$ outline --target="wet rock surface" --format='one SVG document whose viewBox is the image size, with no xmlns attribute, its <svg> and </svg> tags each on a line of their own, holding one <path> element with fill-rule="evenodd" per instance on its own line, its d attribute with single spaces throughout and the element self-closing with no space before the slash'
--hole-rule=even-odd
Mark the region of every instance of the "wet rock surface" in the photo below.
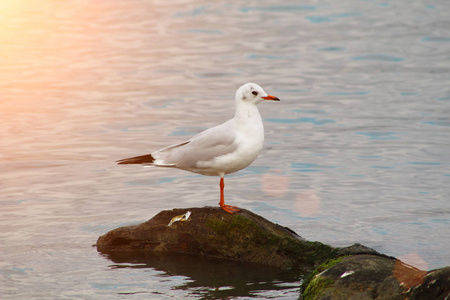
<svg viewBox="0 0 450 300">
<path fill-rule="evenodd" d="M 450 268 L 446 268 L 428 272 L 416 269 L 394 258 L 364 254 L 337 258 L 329 261 L 315 270 L 303 285 L 303 299 L 446 299 L 449 295 L 450 280 L 449 282 Z"/>
<path fill-rule="evenodd" d="M 308 242 L 289 229 L 273 223 L 247 210 L 243 210 L 232 215 L 217 207 L 207 207 L 203 208 L 175 209 L 168 211 L 162 211 L 150 220 L 139 225 L 117 228 L 100 237 L 97 242 L 98 251 L 105 253 L 115 251 L 159 251 L 197 254 L 212 257 L 263 264 L 287 269 L 294 268 L 313 268 L 319 265 L 325 260 L 335 256 L 336 250 L 330 246 L 317 242 Z M 167 226 L 173 218 L 184 214 L 188 211 L 192 212 L 188 220 L 175 222 L 171 226 Z"/>
<path fill-rule="evenodd" d="M 302 274 L 306 274 L 302 287 L 303 299 L 450 299 L 450 267 L 428 272 L 416 269 L 394 258 L 379 253 L 372 249 L 360 244 L 342 248 L 336 248 L 317 242 L 307 241 L 288 228 L 273 223 L 247 210 L 243 210 L 232 215 L 215 206 L 203 208 L 176 209 L 161 212 L 148 221 L 139 225 L 117 228 L 100 237 L 96 244 L 98 251 L 114 260 L 120 257 L 130 259 L 144 256 L 153 261 L 163 253 L 189 255 L 193 254 L 215 259 L 231 260 L 235 262 L 254 263 L 278 268 L 282 270 L 296 270 Z"/>
</svg>

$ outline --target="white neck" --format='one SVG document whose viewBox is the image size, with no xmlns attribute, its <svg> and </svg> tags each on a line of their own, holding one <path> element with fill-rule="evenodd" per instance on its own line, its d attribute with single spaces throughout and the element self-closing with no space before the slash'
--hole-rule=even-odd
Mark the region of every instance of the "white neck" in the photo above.
<svg viewBox="0 0 450 300">
<path fill-rule="evenodd" d="M 235 119 L 240 122 L 246 122 L 251 119 L 258 118 L 256 119 L 261 119 L 261 117 L 258 109 L 256 105 L 255 104 L 241 101 L 236 101 L 236 104 Z"/>
</svg>

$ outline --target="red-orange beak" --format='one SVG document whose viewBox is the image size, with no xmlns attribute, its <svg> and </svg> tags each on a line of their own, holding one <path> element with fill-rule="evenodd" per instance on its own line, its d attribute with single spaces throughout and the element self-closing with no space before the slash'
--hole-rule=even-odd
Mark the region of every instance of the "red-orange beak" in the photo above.
<svg viewBox="0 0 450 300">
<path fill-rule="evenodd" d="M 277 97 L 270 95 L 269 95 L 265 97 L 261 97 L 264 98 L 262 99 L 275 101 L 279 101 L 281 100 Z"/>
</svg>

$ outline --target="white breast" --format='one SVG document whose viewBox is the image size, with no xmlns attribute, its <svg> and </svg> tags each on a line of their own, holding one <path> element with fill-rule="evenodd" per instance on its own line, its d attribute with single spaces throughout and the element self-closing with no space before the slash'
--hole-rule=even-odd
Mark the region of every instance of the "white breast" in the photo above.
<svg viewBox="0 0 450 300">
<path fill-rule="evenodd" d="M 257 109 L 255 114 L 247 115 L 245 119 L 235 118 L 233 120 L 233 126 L 236 132 L 235 141 L 236 150 L 231 153 L 216 157 L 212 165 L 216 169 L 222 170 L 222 173 L 226 174 L 238 171 L 250 165 L 257 157 L 263 147 L 264 139 L 264 129 L 262 121 Z"/>
</svg>

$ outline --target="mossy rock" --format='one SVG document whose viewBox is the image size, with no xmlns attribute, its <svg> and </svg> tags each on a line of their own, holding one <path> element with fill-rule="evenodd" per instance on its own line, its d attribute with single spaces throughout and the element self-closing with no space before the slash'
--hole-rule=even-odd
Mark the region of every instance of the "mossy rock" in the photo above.
<svg viewBox="0 0 450 300">
<path fill-rule="evenodd" d="M 333 279 L 320 276 L 322 272 L 323 272 L 337 264 L 342 261 L 343 257 L 337 257 L 339 258 L 330 259 L 318 267 L 311 273 L 309 275 L 304 282 L 302 286 L 303 292 L 303 299 L 318 299 L 321 294 L 326 290 L 326 288 L 334 283 Z"/>
<path fill-rule="evenodd" d="M 336 248 L 317 242 L 307 241 L 288 228 L 280 226 L 246 210 L 231 215 L 216 207 L 177 209 L 169 211 L 163 211 L 148 221 L 139 225 L 117 228 L 100 237 L 97 242 L 97 249 L 109 257 L 125 257 L 131 261 L 139 261 L 139 257 L 145 256 L 145 262 L 151 257 L 158 262 L 161 253 L 179 253 L 202 255 L 212 258 L 225 259 L 258 264 L 293 270 L 302 274 L 310 273 L 302 285 L 303 296 L 299 296 L 304 300 L 357 299 L 408 299 L 412 300 L 439 299 L 448 299 L 450 295 L 450 267 L 428 272 L 411 267 L 394 258 L 379 253 L 374 250 L 359 244 L 343 248 Z M 188 211 L 192 212 L 187 220 L 174 222 L 170 227 L 169 224 L 173 218 L 184 214 Z"/>
<path fill-rule="evenodd" d="M 325 260 L 336 255 L 336 249 L 322 243 L 306 241 L 291 230 L 271 222 L 247 210 L 243 210 L 232 215 L 216 207 L 205 207 L 203 208 L 175 209 L 168 211 L 163 211 L 148 221 L 139 225 L 117 228 L 100 237 L 97 242 L 97 247 L 100 252 L 123 251 L 157 251 L 191 253 L 209 256 L 269 265 L 288 269 L 292 268 L 311 269 L 319 265 Z M 170 221 L 175 217 L 186 213 L 188 211 L 192 212 L 188 220 L 176 222 L 169 226 Z"/>
<path fill-rule="evenodd" d="M 317 268 L 302 285 L 303 295 L 302 300 L 341 300 L 354 299 L 362 300 L 369 299 L 404 300 L 447 299 L 450 295 L 450 268 L 445 268 L 428 272 L 417 269 L 394 258 L 383 255 L 360 254 L 331 259 Z"/>
</svg>

